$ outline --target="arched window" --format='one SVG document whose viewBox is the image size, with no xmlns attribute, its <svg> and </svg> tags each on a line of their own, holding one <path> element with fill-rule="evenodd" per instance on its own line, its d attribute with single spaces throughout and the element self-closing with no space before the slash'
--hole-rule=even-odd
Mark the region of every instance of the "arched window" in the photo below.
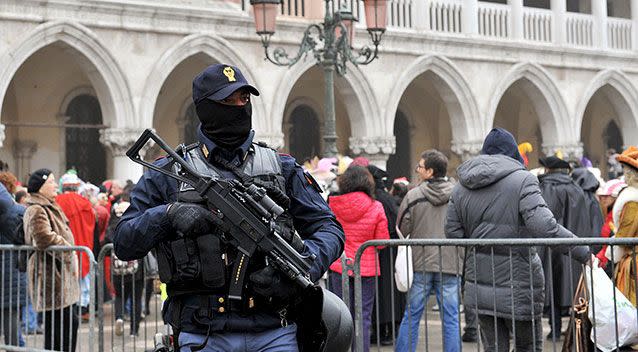
<svg viewBox="0 0 638 352">
<path fill-rule="evenodd" d="M 184 129 L 183 133 L 184 137 L 184 140 L 179 142 L 188 145 L 194 143 L 198 141 L 197 134 L 197 129 L 200 123 L 196 111 L 195 105 L 192 102 L 187 109 L 184 118 Z"/>
<path fill-rule="evenodd" d="M 294 109 L 290 117 L 290 121 L 291 125 L 289 139 L 289 151 L 291 155 L 297 159 L 300 163 L 307 159 L 320 155 L 320 145 L 321 147 L 319 120 L 314 110 L 306 105 L 300 105 Z"/>
<path fill-rule="evenodd" d="M 410 126 L 406 116 L 403 112 L 397 111 L 395 119 L 394 128 L 393 132 L 396 139 L 396 153 L 390 156 L 387 163 L 387 169 L 390 179 L 393 179 L 399 177 L 406 177 L 410 180 L 412 173 L 412 164 L 417 162 L 411 160 L 411 154 Z"/>
<path fill-rule="evenodd" d="M 99 184 L 106 179 L 106 159 L 104 146 L 99 142 L 99 129 L 90 127 L 90 125 L 102 125 L 102 116 L 99 102 L 96 97 L 84 94 L 77 96 L 71 100 L 66 109 L 66 116 L 70 117 L 67 124 L 86 125 L 86 127 L 67 127 L 65 131 L 66 139 L 66 169 L 74 168 L 78 171 L 78 175 L 82 180 L 90 182 L 94 184 Z"/>
</svg>

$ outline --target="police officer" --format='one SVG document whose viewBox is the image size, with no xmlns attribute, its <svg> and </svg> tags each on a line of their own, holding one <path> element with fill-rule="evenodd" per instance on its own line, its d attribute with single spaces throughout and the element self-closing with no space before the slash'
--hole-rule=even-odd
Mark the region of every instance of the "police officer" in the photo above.
<svg viewBox="0 0 638 352">
<path fill-rule="evenodd" d="M 176 330 L 179 351 L 297 351 L 297 324 L 287 305 L 300 295 L 300 288 L 267 264 L 263 258 L 251 258 L 245 288 L 240 302 L 228 299 L 228 281 L 236 250 L 225 244 L 211 211 L 200 205 L 201 201 L 191 188 L 156 171 L 150 170 L 145 172 L 131 193 L 131 204 L 118 225 L 113 242 L 116 255 L 123 261 L 143 258 L 151 248 L 157 248 L 160 271 L 164 268 L 169 296 L 163 310 L 163 319 Z M 254 132 L 251 127 L 251 97 L 259 95 L 259 91 L 248 83 L 238 68 L 223 63 L 206 67 L 193 81 L 193 99 L 200 122 L 197 132 L 199 143 L 178 148 L 178 152 L 201 173 L 209 176 L 255 182 L 276 194 L 277 188 L 284 197 L 274 197 L 286 209 L 281 226 L 292 245 L 295 236 L 302 236 L 296 247 L 300 252 L 317 256 L 310 271 L 311 280 L 316 281 L 341 254 L 344 244 L 344 233 L 310 176 L 306 174 L 291 156 L 279 154 L 261 144 L 253 144 Z M 159 158 L 154 165 L 176 169 L 169 158 Z M 197 253 L 215 253 L 199 259 Z M 215 279 L 203 281 L 202 276 Z"/>
</svg>

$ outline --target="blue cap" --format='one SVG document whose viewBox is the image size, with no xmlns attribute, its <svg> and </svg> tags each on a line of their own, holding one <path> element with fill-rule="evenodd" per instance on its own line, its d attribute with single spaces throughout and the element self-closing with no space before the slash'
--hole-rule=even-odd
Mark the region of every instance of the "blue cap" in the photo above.
<svg viewBox="0 0 638 352">
<path fill-rule="evenodd" d="M 225 99 L 238 89 L 247 88 L 251 94 L 258 96 L 260 95 L 259 91 L 254 87 L 249 84 L 239 69 L 233 66 L 225 64 L 217 64 L 206 67 L 206 69 L 194 78 L 192 92 L 194 104 L 197 104 L 204 99 L 216 101 Z"/>
<path fill-rule="evenodd" d="M 491 130 L 485 139 L 480 153 L 484 155 L 505 155 L 518 161 L 524 166 L 524 161 L 519 152 L 517 143 L 513 135 L 508 131 L 500 127 L 496 127 Z"/>
</svg>

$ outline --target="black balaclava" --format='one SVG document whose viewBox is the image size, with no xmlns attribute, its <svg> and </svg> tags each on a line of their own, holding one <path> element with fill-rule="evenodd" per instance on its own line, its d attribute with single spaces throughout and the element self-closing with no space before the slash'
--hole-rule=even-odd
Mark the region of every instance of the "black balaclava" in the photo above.
<svg viewBox="0 0 638 352">
<path fill-rule="evenodd" d="M 201 129 L 204 134 L 220 147 L 230 150 L 237 148 L 245 141 L 251 131 L 252 125 L 251 117 L 252 115 L 252 108 L 250 102 L 243 106 L 236 106 L 226 105 L 205 99 L 196 105 L 197 114 L 202 125 Z"/>
</svg>

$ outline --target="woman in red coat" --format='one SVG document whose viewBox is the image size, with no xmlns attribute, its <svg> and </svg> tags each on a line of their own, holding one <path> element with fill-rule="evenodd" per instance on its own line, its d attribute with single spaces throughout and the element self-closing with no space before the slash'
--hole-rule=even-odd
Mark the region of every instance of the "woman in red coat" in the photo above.
<svg viewBox="0 0 638 352">
<path fill-rule="evenodd" d="M 329 203 L 330 207 L 343 227 L 345 234 L 345 254 L 347 258 L 353 258 L 358 248 L 366 241 L 377 239 L 389 239 L 386 216 L 382 204 L 373 199 L 374 189 L 374 181 L 372 176 L 366 168 L 359 166 L 351 166 L 337 181 L 341 195 L 329 197 Z M 371 322 L 371 317 L 375 295 L 375 277 L 379 275 L 380 271 L 374 248 L 367 248 L 361 257 L 363 331 L 364 351 L 369 351 L 369 338 Z M 341 276 L 342 270 L 341 261 L 337 260 L 330 267 L 329 280 L 331 291 L 341 297 Z M 354 302 L 354 286 L 353 273 L 349 272 L 351 289 L 350 294 L 351 310 L 354 314 L 352 307 Z"/>
</svg>

